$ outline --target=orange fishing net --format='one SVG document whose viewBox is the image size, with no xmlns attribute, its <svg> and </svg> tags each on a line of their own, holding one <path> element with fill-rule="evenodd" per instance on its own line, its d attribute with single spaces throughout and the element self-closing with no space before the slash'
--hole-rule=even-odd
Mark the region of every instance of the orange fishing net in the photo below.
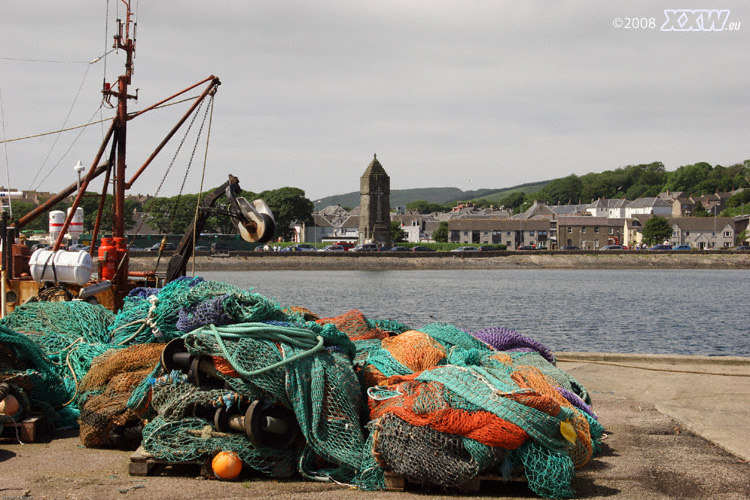
<svg viewBox="0 0 750 500">
<path fill-rule="evenodd" d="M 334 324 L 338 330 L 348 335 L 351 340 L 376 339 L 384 339 L 390 335 L 389 331 L 371 325 L 359 310 L 354 309 L 335 317 L 318 319 L 317 323 L 322 324 Z"/>
</svg>

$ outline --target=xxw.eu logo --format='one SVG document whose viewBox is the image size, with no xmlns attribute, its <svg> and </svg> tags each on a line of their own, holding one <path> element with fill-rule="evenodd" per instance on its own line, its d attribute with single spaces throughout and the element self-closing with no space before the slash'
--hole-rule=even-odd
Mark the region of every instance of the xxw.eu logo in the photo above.
<svg viewBox="0 0 750 500">
<path fill-rule="evenodd" d="M 686 9 L 665 9 L 666 21 L 661 27 L 661 31 L 722 31 L 725 29 L 730 12 L 728 9 L 718 10 L 698 9 L 694 10 Z M 738 25 L 735 29 L 739 28 L 739 23 L 732 23 Z"/>
</svg>

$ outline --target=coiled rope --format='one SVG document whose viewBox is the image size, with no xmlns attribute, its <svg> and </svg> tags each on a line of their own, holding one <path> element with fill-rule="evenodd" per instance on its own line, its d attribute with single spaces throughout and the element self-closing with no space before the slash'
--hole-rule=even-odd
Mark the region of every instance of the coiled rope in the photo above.
<svg viewBox="0 0 750 500">
<path fill-rule="evenodd" d="M 236 372 L 246 378 L 251 378 L 312 355 L 324 349 L 324 339 L 310 330 L 294 327 L 285 327 L 260 323 L 240 323 L 232 325 L 218 327 L 212 324 L 204 326 L 192 332 L 193 334 L 208 333 L 213 335 L 225 358 Z M 225 344 L 225 340 L 237 341 L 247 337 L 251 337 L 256 340 L 267 340 L 273 342 L 285 343 L 304 351 L 260 369 L 250 371 L 238 366 L 238 360 L 230 354 Z"/>
</svg>

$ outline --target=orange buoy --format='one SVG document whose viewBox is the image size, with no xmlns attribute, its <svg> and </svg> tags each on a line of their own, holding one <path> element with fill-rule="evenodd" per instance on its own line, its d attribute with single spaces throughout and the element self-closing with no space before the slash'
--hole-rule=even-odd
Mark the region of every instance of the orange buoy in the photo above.
<svg viewBox="0 0 750 500">
<path fill-rule="evenodd" d="M 3 414 L 7 416 L 12 416 L 16 414 L 20 408 L 19 402 L 14 396 L 9 394 L 0 402 L 0 414 Z"/>
<path fill-rule="evenodd" d="M 242 468 L 242 461 L 236 453 L 231 451 L 221 451 L 212 459 L 212 469 L 217 478 L 225 480 L 232 480 L 238 477 Z"/>
</svg>

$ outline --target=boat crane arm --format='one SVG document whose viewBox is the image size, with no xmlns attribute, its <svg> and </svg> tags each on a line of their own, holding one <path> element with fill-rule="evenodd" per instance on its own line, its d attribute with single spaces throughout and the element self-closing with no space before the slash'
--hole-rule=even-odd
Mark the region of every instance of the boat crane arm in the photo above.
<svg viewBox="0 0 750 500">
<path fill-rule="evenodd" d="M 196 213 L 193 223 L 188 228 L 168 264 L 166 279 L 167 283 L 186 275 L 187 263 L 193 254 L 195 236 L 201 233 L 212 208 L 221 196 L 226 196 L 230 203 L 228 215 L 230 216 L 235 227 L 245 241 L 265 243 L 273 237 L 275 230 L 275 220 L 271 211 L 263 200 L 255 200 L 250 204 L 244 197 L 237 197 L 241 190 L 237 176 L 230 175 L 228 181 L 223 184 L 202 200 L 200 207 Z"/>
</svg>

